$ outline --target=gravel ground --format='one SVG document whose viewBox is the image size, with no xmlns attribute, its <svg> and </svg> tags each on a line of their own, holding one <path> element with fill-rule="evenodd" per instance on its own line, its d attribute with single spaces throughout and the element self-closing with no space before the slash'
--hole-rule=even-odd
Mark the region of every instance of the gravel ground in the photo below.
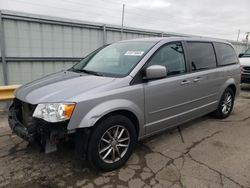
<svg viewBox="0 0 250 188">
<path fill-rule="evenodd" d="M 182 132 L 184 139 L 184 144 L 181 140 L 179 133 L 176 129 L 159 134 L 138 143 L 133 155 L 124 167 L 116 171 L 105 173 L 98 172 L 91 169 L 86 161 L 80 161 L 74 158 L 73 149 L 67 144 L 56 153 L 48 154 L 39 153 L 39 147 L 35 145 L 28 146 L 27 142 L 10 133 L 5 112 L 0 114 L 0 187 L 23 187 L 27 188 L 56 187 L 66 187 L 70 188 L 77 187 L 103 187 L 107 188 L 112 187 L 158 187 L 170 187 L 174 188 L 183 187 L 193 188 L 212 187 L 224 187 L 229 188 L 246 187 L 250 187 L 250 93 L 250 89 L 244 86 L 245 89 L 241 92 L 241 96 L 236 101 L 234 110 L 229 118 L 222 120 L 214 119 L 208 116 L 203 117 L 182 126 Z"/>
</svg>

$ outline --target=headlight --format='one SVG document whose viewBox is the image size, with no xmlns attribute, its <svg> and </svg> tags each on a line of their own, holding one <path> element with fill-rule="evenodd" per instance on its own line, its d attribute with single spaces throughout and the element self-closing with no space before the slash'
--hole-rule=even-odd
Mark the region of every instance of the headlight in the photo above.
<svg viewBox="0 0 250 188">
<path fill-rule="evenodd" d="M 69 120 L 74 109 L 75 105 L 75 103 L 46 103 L 42 104 L 38 104 L 33 114 L 33 117 L 39 118 L 49 122 L 58 122 L 62 121 Z"/>
</svg>

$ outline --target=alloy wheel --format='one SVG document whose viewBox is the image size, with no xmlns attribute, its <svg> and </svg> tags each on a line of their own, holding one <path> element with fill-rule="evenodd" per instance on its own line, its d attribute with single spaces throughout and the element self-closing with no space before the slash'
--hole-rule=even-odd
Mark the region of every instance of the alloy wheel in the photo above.
<svg viewBox="0 0 250 188">
<path fill-rule="evenodd" d="M 125 127 L 121 125 L 115 125 L 108 129 L 102 136 L 99 143 L 99 147 L 98 151 L 99 153 L 99 157 L 106 163 L 113 163 L 118 161 L 125 155 L 128 150 L 130 142 L 130 137 L 129 132 L 126 127 Z"/>
<path fill-rule="evenodd" d="M 224 96 L 224 100 L 222 102 L 222 112 L 225 116 L 226 115 L 231 111 L 233 101 L 233 97 L 230 92 L 226 92 Z"/>
</svg>

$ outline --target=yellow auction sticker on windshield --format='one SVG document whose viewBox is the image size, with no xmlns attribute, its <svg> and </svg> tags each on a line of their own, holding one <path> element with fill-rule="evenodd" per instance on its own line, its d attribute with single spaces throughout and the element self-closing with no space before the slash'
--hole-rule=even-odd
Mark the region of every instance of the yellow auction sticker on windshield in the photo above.
<svg viewBox="0 0 250 188">
<path fill-rule="evenodd" d="M 142 56 L 144 52 L 145 51 L 128 51 L 123 55 L 130 56 Z"/>
</svg>

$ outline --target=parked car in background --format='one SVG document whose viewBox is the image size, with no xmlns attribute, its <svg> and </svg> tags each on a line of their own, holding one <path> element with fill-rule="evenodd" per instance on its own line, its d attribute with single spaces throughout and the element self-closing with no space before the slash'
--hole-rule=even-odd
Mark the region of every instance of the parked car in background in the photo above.
<svg viewBox="0 0 250 188">
<path fill-rule="evenodd" d="M 151 38 L 122 41 L 102 47 L 92 53 L 68 70 L 52 74 L 27 84 L 17 89 L 13 103 L 10 108 L 9 119 L 10 126 L 14 133 L 31 142 L 38 139 L 46 153 L 54 149 L 59 142 L 70 137 L 74 137 L 75 147 L 78 155 L 86 157 L 93 167 L 107 171 L 121 167 L 129 158 L 137 141 L 204 115 L 211 113 L 218 118 L 227 118 L 233 109 L 235 97 L 239 95 L 240 77 L 240 67 L 238 58 L 231 44 L 220 40 L 197 38 L 168 37 L 170 38 Z"/>
<path fill-rule="evenodd" d="M 239 54 L 239 57 L 240 63 L 242 67 L 242 72 L 241 83 L 250 83 L 250 48 L 249 48 L 243 53 Z"/>
</svg>

